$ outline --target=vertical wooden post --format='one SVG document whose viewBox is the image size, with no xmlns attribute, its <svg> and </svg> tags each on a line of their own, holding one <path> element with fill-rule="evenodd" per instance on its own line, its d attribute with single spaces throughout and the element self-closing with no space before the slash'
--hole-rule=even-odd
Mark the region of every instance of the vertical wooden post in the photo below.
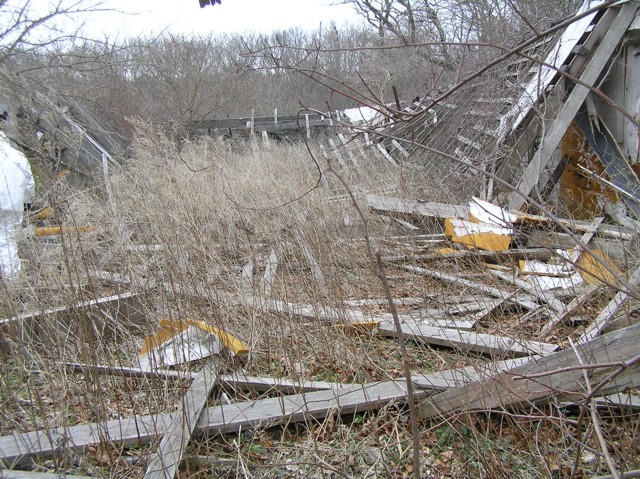
<svg viewBox="0 0 640 479">
<path fill-rule="evenodd" d="M 311 137 L 310 130 L 309 120 L 309 116 L 310 115 L 306 114 L 305 115 L 306 134 L 307 138 L 309 138 Z"/>
<path fill-rule="evenodd" d="M 278 123 L 278 110 L 276 107 L 274 110 L 274 124 L 277 125 Z"/>
</svg>

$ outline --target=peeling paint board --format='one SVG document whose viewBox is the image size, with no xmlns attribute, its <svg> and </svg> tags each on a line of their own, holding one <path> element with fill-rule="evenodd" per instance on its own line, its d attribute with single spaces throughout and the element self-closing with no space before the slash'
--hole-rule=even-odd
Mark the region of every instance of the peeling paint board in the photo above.
<svg viewBox="0 0 640 479">
<path fill-rule="evenodd" d="M 267 425 L 271 426 L 305 421 L 312 417 L 324 418 L 329 411 L 338 411 L 342 414 L 350 414 L 377 409 L 390 402 L 405 401 L 406 392 L 401 382 L 387 381 L 385 382 L 351 386 L 343 390 L 314 392 L 245 402 L 208 408 L 203 412 L 197 425 L 197 433 L 215 434 L 236 433 Z M 148 444 L 166 431 L 176 413 L 137 417 L 49 430 L 0 437 L 0 457 L 8 464 L 29 462 L 32 456 L 50 457 L 59 452 L 59 441 L 64 439 L 68 451 L 82 452 L 88 445 L 101 443 L 106 440 L 119 447 Z M 428 391 L 417 388 L 415 396 L 418 400 L 427 396 Z"/>
<path fill-rule="evenodd" d="M 338 148 L 338 147 L 332 138 L 329 138 L 328 141 L 334 154 L 340 165 L 343 169 L 347 168 L 343 158 Z"/>
<path fill-rule="evenodd" d="M 488 308 L 494 309 L 505 301 L 501 299 L 497 300 L 490 300 L 470 302 L 456 305 L 451 307 L 447 309 L 446 313 L 449 315 L 458 315 L 486 310 Z"/>
<path fill-rule="evenodd" d="M 354 154 L 349 146 L 349 141 L 348 143 L 345 137 L 341 132 L 337 135 L 348 154 L 351 161 L 355 167 L 359 167 Z"/>
<path fill-rule="evenodd" d="M 588 244 L 592 237 L 596 232 L 598 228 L 602 223 L 605 217 L 597 217 L 593 219 L 591 224 L 581 238 L 581 243 Z M 569 261 L 576 264 L 582 253 L 583 248 L 577 244 L 570 256 Z"/>
<path fill-rule="evenodd" d="M 8 470 L 0 468 L 0 478 L 5 479 L 75 479 L 90 479 L 94 476 L 88 476 L 72 475 L 64 473 L 59 474 L 55 473 L 49 473 L 29 471 L 18 471 Z"/>
<path fill-rule="evenodd" d="M 568 367 L 581 365 L 575 352 L 571 348 L 548 355 L 483 381 L 478 381 L 437 394 L 419 406 L 419 415 L 423 418 L 427 418 L 464 412 L 483 411 L 513 407 L 524 404 L 583 399 L 586 389 L 583 370 L 567 370 Z M 590 364 L 609 364 L 632 359 L 637 355 L 637 346 L 640 339 L 640 324 L 598 337 L 587 343 L 577 345 L 582 357 Z M 604 395 L 610 394 L 640 386 L 640 371 L 637 367 L 626 369 L 612 381 L 608 382 L 599 392 Z M 610 368 L 594 368 L 589 371 L 591 384 L 598 384 L 610 376 L 617 366 Z M 529 376 L 542 372 L 545 376 L 533 378 Z"/>
<path fill-rule="evenodd" d="M 247 375 L 242 372 L 218 375 L 218 381 L 223 386 L 245 391 L 254 391 L 260 393 L 276 391 L 287 394 L 292 394 L 309 391 L 327 390 L 344 387 L 345 384 L 321 381 L 293 380 L 263 376 L 255 376 Z M 159 369 L 149 371 L 133 367 L 115 367 L 104 365 L 95 365 L 76 363 L 65 363 L 64 367 L 76 372 L 82 373 L 91 372 L 104 375 L 113 375 L 125 377 L 146 378 L 177 379 L 181 380 L 196 378 L 196 373 Z"/>
<path fill-rule="evenodd" d="M 588 88 L 578 84 L 573 89 L 550 127 L 540 148 L 536 151 L 518 185 L 516 190 L 511 193 L 509 200 L 509 207 L 516 210 L 521 209 L 525 202 L 525 198 L 529 195 L 537 183 L 540 176 L 567 129 L 590 92 Z M 579 79 L 584 83 L 590 85 L 594 84 L 626 31 L 634 16 L 637 6 L 634 2 L 629 2 L 622 5 L 619 13 L 611 27 L 607 31 L 601 43 L 590 57 Z M 524 118 L 525 114 L 521 113 L 518 117 Z"/>
<path fill-rule="evenodd" d="M 478 151 L 482 151 L 482 146 L 477 142 L 466 137 L 460 134 L 459 133 L 456 137 L 457 140 L 464 144 L 473 148 Z"/>
<path fill-rule="evenodd" d="M 365 198 L 368 205 L 371 209 L 384 212 L 410 214 L 414 214 L 422 216 L 439 218 L 443 219 L 451 217 L 456 218 L 468 218 L 468 214 L 469 210 L 468 206 L 453 205 L 449 204 L 430 202 L 424 202 L 417 200 L 367 194 Z"/>
<path fill-rule="evenodd" d="M 380 324 L 378 333 L 384 336 L 399 337 L 415 340 L 429 344 L 457 349 L 465 352 L 469 351 L 483 354 L 516 356 L 539 355 L 543 356 L 556 350 L 557 346 L 553 344 L 516 339 L 507 337 L 452 329 L 420 325 L 403 324 L 399 334 L 393 325 L 385 324 Z"/>
<path fill-rule="evenodd" d="M 397 140 L 394 139 L 390 141 L 394 147 L 399 150 L 401 154 L 405 157 L 409 157 L 410 155 L 406 150 L 406 149 L 402 147 L 402 146 Z"/>
<path fill-rule="evenodd" d="M 177 410 L 168 425 L 157 449 L 150 459 L 143 479 L 173 479 L 177 473 L 181 461 L 201 413 L 206 406 L 207 399 L 216 382 L 217 368 L 215 359 L 211 358 L 204 363 L 202 371 L 195 377 L 190 387 L 185 393 Z"/>
</svg>

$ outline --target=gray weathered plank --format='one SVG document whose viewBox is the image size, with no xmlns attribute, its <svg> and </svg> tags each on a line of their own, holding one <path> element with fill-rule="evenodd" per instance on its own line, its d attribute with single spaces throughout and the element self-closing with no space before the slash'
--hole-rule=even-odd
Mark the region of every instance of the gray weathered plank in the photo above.
<svg viewBox="0 0 640 479">
<path fill-rule="evenodd" d="M 0 478 L 5 479 L 91 479 L 91 476 L 70 475 L 63 472 L 61 473 L 38 472 L 32 471 L 24 471 L 4 470 L 0 467 Z"/>
<path fill-rule="evenodd" d="M 468 206 L 461 206 L 448 204 L 429 202 L 424 202 L 411 199 L 382 196 L 371 194 L 366 194 L 366 201 L 370 209 L 384 212 L 410 214 L 438 218 L 468 218 L 468 214 L 469 210 Z"/>
<path fill-rule="evenodd" d="M 534 155 L 526 169 L 517 187 L 511 194 L 509 200 L 509 208 L 517 210 L 522 208 L 526 199 L 536 185 L 541 174 L 573 119 L 589 94 L 590 89 L 578 83 L 572 90 L 546 135 L 541 146 Z M 623 4 L 618 15 L 606 33 L 602 41 L 590 58 L 579 78 L 581 82 L 591 86 L 595 83 L 627 29 L 634 17 L 637 6 L 634 1 Z"/>
<path fill-rule="evenodd" d="M 508 356 L 546 355 L 556 350 L 557 346 L 552 344 L 533 341 L 522 340 L 501 336 L 465 331 L 449 328 L 439 328 L 425 325 L 409 324 L 402 324 L 401 334 L 390 324 L 380 324 L 379 328 L 382 335 L 394 337 L 400 336 L 434 345 L 449 347 L 461 350 L 493 355 Z"/>
<path fill-rule="evenodd" d="M 420 416 L 424 418 L 480 410 L 485 411 L 550 400 L 551 398 L 561 400 L 578 400 L 586 395 L 586 386 L 582 366 L 575 351 L 568 349 L 541 358 L 493 377 L 486 381 L 476 382 L 437 394 L 420 406 Z M 582 357 L 587 365 L 610 365 L 606 367 L 593 368 L 589 372 L 589 378 L 593 387 L 608 378 L 622 363 L 636 357 L 638 353 L 637 345 L 640 338 L 640 325 L 635 325 L 597 338 L 589 342 L 576 345 Z M 607 395 L 640 386 L 640 364 L 623 369 L 622 373 L 599 390 L 598 394 Z M 534 377 L 530 377 L 541 373 L 545 375 Z"/>
<path fill-rule="evenodd" d="M 241 372 L 226 374 L 219 374 L 217 379 L 223 386 L 245 391 L 254 391 L 259 393 L 270 392 L 278 392 L 286 394 L 326 390 L 344 387 L 346 384 L 322 381 L 298 380 L 289 380 L 289 379 L 247 375 Z M 125 377 L 171 379 L 192 379 L 196 377 L 195 373 L 161 369 L 156 369 L 148 371 L 133 367 L 115 367 L 104 365 L 94 365 L 75 363 L 65 363 L 64 366 L 75 372 L 92 372 L 107 375 L 117 375 Z"/>
<path fill-rule="evenodd" d="M 184 394 L 176 415 L 172 418 L 156 451 L 149 460 L 144 479 L 174 479 L 185 451 L 198 420 L 206 404 L 209 395 L 216 383 L 217 367 L 217 361 L 210 357 L 204 364 L 202 370 L 198 373 L 190 387 Z"/>
<path fill-rule="evenodd" d="M 435 270 L 408 265 L 404 265 L 403 268 L 409 271 L 419 274 L 432 277 L 446 281 L 456 285 L 465 286 L 482 292 L 506 301 L 517 304 L 528 309 L 535 309 L 539 307 L 539 304 L 531 299 L 529 295 L 515 295 L 497 288 L 481 284 L 465 279 Z"/>
</svg>

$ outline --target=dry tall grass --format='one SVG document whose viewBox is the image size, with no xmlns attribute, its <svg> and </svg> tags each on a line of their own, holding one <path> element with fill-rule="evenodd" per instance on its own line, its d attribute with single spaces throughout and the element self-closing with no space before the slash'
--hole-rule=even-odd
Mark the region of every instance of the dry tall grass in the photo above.
<svg viewBox="0 0 640 479">
<path fill-rule="evenodd" d="M 372 382 L 402 376 L 397 343 L 368 334 L 353 335 L 326 322 L 306 320 L 291 314 L 276 314 L 263 309 L 267 297 L 321 308 L 343 306 L 346 300 L 384 297 L 382 288 L 367 262 L 359 216 L 344 189 L 332 174 L 318 175 L 328 167 L 314 143 L 310 147 L 319 164 L 315 163 L 305 145 L 218 142 L 207 137 L 178 145 L 148 125 L 140 124 L 135 152 L 123 169 L 111 175 L 112 200 L 99 188 L 78 191 L 63 181 L 42 191 L 42 197 L 56 206 L 58 222 L 65 226 L 95 225 L 91 233 L 69 232 L 54 238 L 23 237 L 24 271 L 19 281 L 2 287 L 2 312 L 7 316 L 64 305 L 72 308 L 53 322 L 39 324 L 40 334 L 5 337 L 0 394 L 0 435 L 174 410 L 189 383 L 184 380 L 134 379 L 121 376 L 72 373 L 62 365 L 69 362 L 135 367 L 142 338 L 156 331 L 159 319 L 195 318 L 225 329 L 250 344 L 251 353 L 241 362 L 226 357 L 220 370 L 244 369 L 250 374 L 343 382 Z M 259 430 L 227 438 L 194 439 L 179 477 L 404 477 L 411 475 L 411 433 L 403 406 L 390 405 L 377 412 L 344 419 L 332 416 L 300 426 Z M 522 415 L 464 416 L 421 425 L 423 463 L 428 477 L 563 477 L 572 465 L 576 449 L 574 409 L 559 407 L 524 411 Z M 104 477 L 141 477 L 152 447 L 123 451 L 107 443 L 92 447 L 84 454 L 63 454 L 53 460 L 36 461 L 34 468 Z M 335 166 L 360 202 L 364 192 L 393 193 L 443 201 L 441 190 L 429 195 L 425 183 L 444 184 L 439 178 L 398 168 L 372 157 L 369 163 L 346 169 Z M 389 267 L 393 296 L 422 298 L 428 307 L 443 307 L 448 297 L 466 292 Z M 420 238 L 387 219 L 364 212 L 370 224 L 374 245 L 384 253 L 412 253 L 425 247 Z M 485 360 L 473 355 L 409 343 L 411 370 L 426 373 Z M 619 465 L 637 466 L 638 444 L 632 432 L 638 423 L 635 412 L 605 419 Z M 125 292 L 136 293 L 142 314 L 127 316 L 71 307 L 78 302 Z M 579 469 L 593 472 L 604 470 L 589 426 L 581 437 L 587 448 Z M 234 401 L 258 397 L 257 392 L 226 391 Z M 272 280 L 264 277 L 277 255 L 277 273 Z M 472 272 L 473 266 L 449 264 L 447 269 Z M 384 304 L 361 307 L 373 311 L 388 311 Z M 509 321 L 513 314 L 505 311 L 494 323 Z M 210 401 L 219 404 L 220 390 Z"/>
</svg>

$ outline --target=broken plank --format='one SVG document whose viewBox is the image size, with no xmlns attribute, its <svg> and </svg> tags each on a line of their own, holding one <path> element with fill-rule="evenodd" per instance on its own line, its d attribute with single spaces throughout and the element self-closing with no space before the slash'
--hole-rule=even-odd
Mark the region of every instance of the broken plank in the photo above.
<svg viewBox="0 0 640 479">
<path fill-rule="evenodd" d="M 618 291 L 613 298 L 598 315 L 594 321 L 587 327 L 585 331 L 578 340 L 578 343 L 584 343 L 589 341 L 596 337 L 606 326 L 613 317 L 619 308 L 627 301 L 629 296 L 627 292 L 623 291 Z M 637 286 L 640 281 L 640 267 L 639 269 L 634 270 L 629 279 L 628 284 L 631 288 Z"/>
<path fill-rule="evenodd" d="M 467 352 L 468 351 L 489 355 L 512 356 L 541 355 L 549 354 L 557 349 L 557 345 L 534 341 L 520 340 L 513 338 L 448 328 L 440 328 L 424 325 L 418 325 L 402 324 L 400 334 L 392 324 L 379 324 L 379 333 L 384 336 L 401 337 L 418 341 L 433 345 L 449 347 Z"/>
<path fill-rule="evenodd" d="M 196 429 L 197 434 L 216 434 L 237 433 L 263 426 L 274 426 L 306 421 L 315 418 L 323 419 L 329 414 L 350 414 L 378 409 L 392 402 L 403 402 L 407 399 L 404 380 L 351 385 L 335 390 L 313 392 L 289 396 L 255 400 L 208 408 L 201 416 Z M 148 444 L 163 433 L 175 413 L 126 418 L 96 423 L 7 435 L 0 437 L 0 460 L 8 465 L 30 463 L 33 457 L 45 458 L 55 456 L 66 451 L 83 452 L 89 446 L 107 441 L 117 446 L 126 447 L 135 445 L 142 446 Z M 509 369 L 511 363 L 501 362 L 487 367 L 473 366 L 411 377 L 419 387 L 413 392 L 417 400 L 424 398 L 433 391 L 441 390 L 482 379 L 496 370 Z"/>
<path fill-rule="evenodd" d="M 403 268 L 409 271 L 419 274 L 432 277 L 446 281 L 456 285 L 468 287 L 489 294 L 489 295 L 515 303 L 527 309 L 535 309 L 539 307 L 538 303 L 526 297 L 515 295 L 494 287 L 484 285 L 438 271 L 404 264 Z"/>
<path fill-rule="evenodd" d="M 451 205 L 442 203 L 424 202 L 417 200 L 367 194 L 365 198 L 369 208 L 382 212 L 412 214 L 443 219 L 451 217 L 460 218 L 468 218 L 468 214 L 469 210 L 468 206 Z"/>
<path fill-rule="evenodd" d="M 83 301 L 71 305 L 24 313 L 10 318 L 0 319 L 0 351 L 4 346 L 3 336 L 12 337 L 20 336 L 24 338 L 29 337 L 46 347 L 50 346 L 57 333 L 69 334 L 68 329 L 75 327 L 77 322 L 72 320 L 80 315 L 90 315 L 91 321 L 95 323 L 96 330 L 101 330 L 107 333 L 121 328 L 144 325 L 146 320 L 145 309 L 138 293 L 125 293 L 91 300 Z"/>
<path fill-rule="evenodd" d="M 568 349 L 535 360 L 489 379 L 449 390 L 432 397 L 419 407 L 419 415 L 423 418 L 474 411 L 486 411 L 555 400 L 580 400 L 585 397 L 587 389 L 585 382 L 584 369 L 575 351 Z M 623 363 L 636 357 L 638 353 L 637 346 L 640 336 L 640 325 L 636 325 L 597 338 L 591 341 L 577 345 L 581 357 L 591 366 L 601 365 L 589 370 L 589 377 L 593 387 L 605 381 L 603 387 L 598 391 L 598 395 L 607 395 L 640 386 L 640 368 L 637 363 L 630 367 L 621 367 Z M 613 372 L 619 369 L 623 370 L 617 377 L 607 382 Z"/>
<path fill-rule="evenodd" d="M 197 374 L 190 388 L 185 392 L 178 410 L 165 430 L 164 435 L 156 451 L 150 459 L 143 479 L 173 479 L 177 472 L 184 453 L 201 414 L 205 407 L 209 395 L 216 383 L 217 367 L 217 361 L 210 357 L 204 364 L 201 372 Z"/>
</svg>

